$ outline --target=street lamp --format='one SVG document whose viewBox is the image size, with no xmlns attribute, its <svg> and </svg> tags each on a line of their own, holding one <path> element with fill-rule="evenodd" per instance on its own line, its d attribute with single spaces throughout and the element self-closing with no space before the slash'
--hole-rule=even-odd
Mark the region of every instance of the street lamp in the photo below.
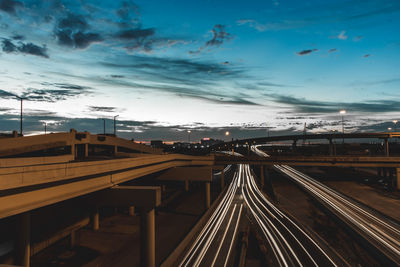
<svg viewBox="0 0 400 267">
<path fill-rule="evenodd" d="M 388 127 L 388 128 L 389 133 L 392 129 L 391 127 Z"/>
<path fill-rule="evenodd" d="M 47 132 L 47 124 L 48 123 L 44 122 L 44 134 L 48 133 Z"/>
<path fill-rule="evenodd" d="M 397 127 L 398 120 L 393 120 L 394 128 L 395 133 L 397 131 L 396 127 Z"/>
<path fill-rule="evenodd" d="M 114 136 L 116 136 L 116 118 L 120 115 L 115 115 L 114 117 L 113 115 L 114 123 Z"/>
<path fill-rule="evenodd" d="M 227 137 L 231 134 L 229 133 L 231 132 L 227 131 L 226 130 L 225 135 L 228 139 L 229 142 L 229 137 Z"/>
<path fill-rule="evenodd" d="M 189 130 L 187 131 L 188 135 L 188 143 L 190 143 L 190 138 L 191 130 Z"/>
<path fill-rule="evenodd" d="M 346 114 L 346 110 L 340 110 L 339 114 L 340 113 L 342 117 L 342 127 L 343 141 L 343 145 L 344 143 L 344 115 Z"/>
<path fill-rule="evenodd" d="M 21 103 L 20 101 L 20 134 L 22 137 L 23 133 L 23 99 L 25 98 L 16 96 L 19 100 L 20 98 Z"/>
</svg>

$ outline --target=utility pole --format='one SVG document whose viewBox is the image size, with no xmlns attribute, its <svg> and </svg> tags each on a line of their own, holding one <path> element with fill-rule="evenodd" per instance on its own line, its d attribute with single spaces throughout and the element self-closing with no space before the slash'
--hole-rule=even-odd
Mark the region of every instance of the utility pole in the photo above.
<svg viewBox="0 0 400 267">
<path fill-rule="evenodd" d="M 20 103 L 20 134 L 22 137 L 23 133 L 23 99 L 25 98 L 21 97 L 18 97 L 17 95 L 18 100 L 19 98 L 21 102 Z"/>
<path fill-rule="evenodd" d="M 103 133 L 105 136 L 106 132 L 106 124 L 105 119 L 101 119 L 103 120 Z"/>
<path fill-rule="evenodd" d="M 44 129 L 45 135 L 47 132 L 47 124 L 48 123 L 44 122 Z"/>
</svg>

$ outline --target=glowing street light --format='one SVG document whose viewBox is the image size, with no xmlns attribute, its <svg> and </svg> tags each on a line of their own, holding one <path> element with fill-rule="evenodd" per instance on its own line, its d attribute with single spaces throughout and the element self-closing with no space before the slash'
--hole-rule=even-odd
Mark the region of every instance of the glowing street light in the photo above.
<svg viewBox="0 0 400 267">
<path fill-rule="evenodd" d="M 396 127 L 397 127 L 398 120 L 393 120 L 394 128 L 395 133 L 397 131 Z"/>
<path fill-rule="evenodd" d="M 190 138 L 191 130 L 189 130 L 187 131 L 188 135 L 188 143 L 190 143 Z"/>
<path fill-rule="evenodd" d="M 390 127 L 388 127 L 388 131 L 391 131 L 393 129 Z"/>
</svg>

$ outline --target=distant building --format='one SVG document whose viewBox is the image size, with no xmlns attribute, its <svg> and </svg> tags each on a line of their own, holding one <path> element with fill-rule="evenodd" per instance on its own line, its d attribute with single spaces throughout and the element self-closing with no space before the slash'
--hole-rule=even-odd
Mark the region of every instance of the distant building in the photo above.
<svg viewBox="0 0 400 267">
<path fill-rule="evenodd" d="M 151 140 L 151 147 L 156 148 L 163 148 L 163 144 L 164 145 L 162 140 Z"/>
<path fill-rule="evenodd" d="M 208 147 L 219 144 L 225 142 L 221 140 L 217 140 L 210 138 L 204 138 L 202 139 L 201 140 L 201 145 L 205 147 Z"/>
</svg>

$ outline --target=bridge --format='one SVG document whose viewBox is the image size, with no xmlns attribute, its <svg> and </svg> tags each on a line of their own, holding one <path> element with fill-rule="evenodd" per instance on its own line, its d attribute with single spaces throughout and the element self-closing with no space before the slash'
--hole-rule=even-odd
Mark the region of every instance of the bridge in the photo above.
<svg viewBox="0 0 400 267">
<path fill-rule="evenodd" d="M 176 154 L 164 154 L 161 150 L 113 136 L 93 135 L 87 132 L 80 133 L 72 130 L 68 133 L 60 133 L 35 136 L 6 138 L 0 139 L 0 208 L 0 219 L 17 217 L 18 235 L 15 248 L 15 263 L 24 266 L 30 266 L 30 256 L 55 242 L 56 238 L 38 245 L 31 242 L 32 229 L 31 215 L 35 210 L 69 200 L 79 198 L 90 207 L 90 222 L 94 231 L 99 229 L 99 208 L 103 206 L 129 207 L 130 212 L 137 208 L 141 218 L 141 261 L 143 266 L 155 266 L 155 209 L 162 204 L 163 187 L 156 185 L 132 185 L 128 183 L 143 177 L 156 174 L 156 182 L 172 181 L 181 182 L 187 192 L 191 182 L 204 183 L 204 207 L 209 211 L 204 214 L 203 224 L 199 224 L 198 228 L 203 229 L 204 225 L 215 225 L 206 232 L 214 231 L 227 240 L 235 241 L 237 224 L 231 222 L 240 220 L 245 205 L 250 208 L 253 220 L 259 222 L 260 231 L 265 233 L 265 239 L 269 241 L 266 227 L 271 219 L 263 218 L 265 211 L 261 212 L 266 206 L 273 210 L 278 210 L 259 190 L 249 167 L 258 165 L 261 169 L 260 182 L 262 189 L 264 182 L 264 175 L 266 167 L 287 166 L 332 166 L 370 168 L 397 168 L 397 187 L 400 183 L 400 157 L 381 157 L 327 156 L 274 156 L 266 157 L 260 154 L 241 156 L 217 153 L 203 156 L 195 156 Z M 212 265 L 225 260 L 230 261 L 230 247 L 232 243 L 211 245 L 227 254 L 212 258 L 204 255 L 216 252 L 191 250 L 196 254 L 186 256 L 182 253 L 188 249 L 182 247 L 178 249 L 167 258 L 164 265 L 181 260 L 185 266 L 193 263 L 191 259 L 204 260 Z M 306 135 L 309 139 L 350 138 L 398 138 L 398 133 L 377 133 L 375 134 L 317 135 Z M 243 144 L 250 143 L 291 140 L 295 141 L 305 138 L 302 136 L 282 136 L 242 140 L 236 141 Z M 217 171 L 220 175 L 221 191 L 219 199 L 212 203 L 210 195 L 210 186 Z M 225 187 L 225 166 L 233 164 L 241 166 L 232 179 L 229 187 Z M 276 258 L 278 263 L 299 261 L 295 254 L 290 256 L 291 247 L 276 248 L 276 255 L 283 249 L 288 256 Z M 314 238 L 306 236 L 300 237 L 310 243 L 310 250 L 319 250 L 323 256 L 325 250 L 312 245 Z M 391 262 L 399 262 L 395 252 L 388 251 L 388 257 Z M 223 221 L 231 226 L 229 232 L 223 232 L 220 227 Z M 76 229 L 66 231 L 73 241 Z M 215 218 L 219 224 L 206 223 L 208 218 Z M 285 218 L 281 224 L 284 229 L 291 219 Z M 251 188 L 251 191 L 238 191 L 235 184 L 242 188 Z M 215 240 L 209 236 L 205 236 L 204 240 L 209 239 L 210 245 Z M 331 262 L 332 258 L 327 257 L 320 262 Z M 190 238 L 186 238 L 185 244 L 190 247 Z M 304 262 L 312 262 L 317 259 L 309 258 Z M 233 214 L 230 220 L 226 214 Z M 304 248 L 299 247 L 294 250 L 300 251 Z M 281 168 L 280 172 L 290 172 Z M 302 228 L 294 224 L 293 228 Z M 264 204 L 249 204 L 259 202 Z M 60 237 L 65 237 L 65 231 Z M 290 232 L 282 235 L 292 235 Z M 49 156 L 45 153 L 56 154 Z M 225 237 L 231 235 L 230 239 Z"/>
</svg>

